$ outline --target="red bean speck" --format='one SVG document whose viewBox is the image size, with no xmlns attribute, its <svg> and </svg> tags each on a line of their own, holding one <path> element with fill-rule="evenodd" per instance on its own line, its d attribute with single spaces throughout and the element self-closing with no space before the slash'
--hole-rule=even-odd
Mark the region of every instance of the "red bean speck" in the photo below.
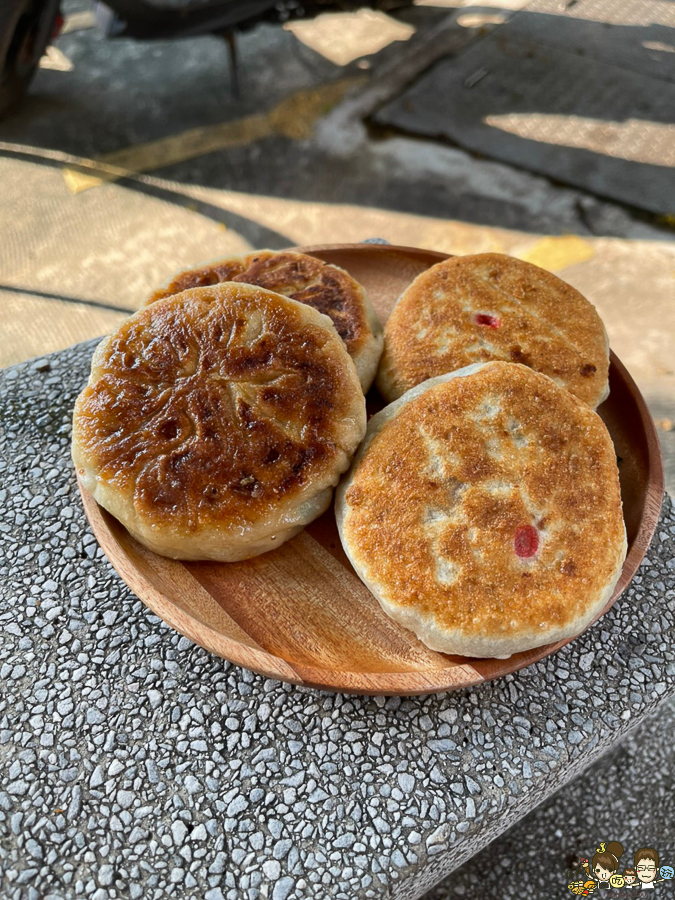
<svg viewBox="0 0 675 900">
<path fill-rule="evenodd" d="M 521 558 L 529 558 L 535 555 L 538 549 L 539 543 L 539 536 L 537 530 L 531 525 L 524 525 L 517 528 L 514 540 L 514 547 L 516 555 Z"/>
<path fill-rule="evenodd" d="M 487 313 L 475 313 L 474 320 L 477 324 L 493 328 L 498 328 L 500 325 L 500 321 L 498 317 Z"/>
</svg>

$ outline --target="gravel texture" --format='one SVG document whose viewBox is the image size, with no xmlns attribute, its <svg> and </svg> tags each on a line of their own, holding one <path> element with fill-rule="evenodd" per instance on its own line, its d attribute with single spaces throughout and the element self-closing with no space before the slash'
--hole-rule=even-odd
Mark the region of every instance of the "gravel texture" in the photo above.
<svg viewBox="0 0 675 900">
<path fill-rule="evenodd" d="M 580 639 L 547 660 L 497 682 L 450 694 L 421 698 L 363 698 L 317 692 L 272 682 L 217 659 L 166 627 L 129 592 L 106 561 L 85 521 L 69 459 L 70 419 L 74 398 L 87 379 L 93 342 L 0 373 L 0 533 L 0 679 L 0 897 L 15 900 L 199 898 L 205 900 L 386 897 L 413 900 L 503 832 L 675 694 L 675 513 L 667 498 L 654 544 L 633 583 L 613 609 Z"/>
<path fill-rule="evenodd" d="M 450 900 L 455 897 L 477 900 L 549 900 L 553 897 L 574 897 L 565 890 L 567 868 L 576 864 L 581 856 L 591 858 L 600 841 L 618 840 L 624 848 L 619 871 L 633 864 L 634 853 L 640 847 L 655 847 L 660 854 L 660 865 L 675 865 L 675 748 L 672 743 L 675 732 L 675 702 L 671 700 L 661 706 L 657 712 L 596 763 L 424 896 L 424 900 Z M 672 880 L 657 888 L 656 897 L 672 898 L 673 884 Z"/>
</svg>

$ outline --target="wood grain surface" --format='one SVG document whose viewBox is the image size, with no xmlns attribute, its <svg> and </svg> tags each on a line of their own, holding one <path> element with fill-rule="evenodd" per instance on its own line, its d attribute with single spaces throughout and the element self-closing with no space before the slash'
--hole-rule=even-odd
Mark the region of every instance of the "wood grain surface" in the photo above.
<svg viewBox="0 0 675 900">
<path fill-rule="evenodd" d="M 332 508 L 291 541 L 271 552 L 240 563 L 180 562 L 158 556 L 137 543 L 117 520 L 100 507 L 80 485 L 85 511 L 101 547 L 126 584 L 155 613 L 181 633 L 208 650 L 232 662 L 275 679 L 329 690 L 369 694 L 421 694 L 468 686 L 518 670 L 558 650 L 567 640 L 500 660 L 450 656 L 429 650 L 411 632 L 389 619 L 354 572 L 341 547 Z M 603 613 L 612 605 L 636 572 L 656 528 L 663 495 L 663 470 L 657 434 L 640 391 L 620 361 L 612 353 L 610 369 L 610 398 L 598 409 L 610 431 L 617 451 L 629 550 L 618 584 Z M 346 269 L 365 286 L 381 321 L 385 321 L 398 296 L 413 278 L 447 254 L 405 247 L 356 244 L 297 248 Z M 368 398 L 369 412 L 377 411 L 383 404 L 373 389 Z"/>
</svg>

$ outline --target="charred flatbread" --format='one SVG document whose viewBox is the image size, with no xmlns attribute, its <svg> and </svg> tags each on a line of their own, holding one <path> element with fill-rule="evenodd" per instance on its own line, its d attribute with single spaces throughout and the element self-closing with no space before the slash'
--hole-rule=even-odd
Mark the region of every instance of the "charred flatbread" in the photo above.
<svg viewBox="0 0 675 900">
<path fill-rule="evenodd" d="M 246 255 L 217 260 L 184 270 L 173 276 L 152 294 L 146 302 L 151 303 L 189 288 L 229 281 L 248 283 L 274 291 L 308 305 L 329 316 L 355 363 L 364 393 L 368 390 L 374 379 L 382 350 L 382 328 L 363 286 L 343 269 L 326 263 L 312 256 L 291 251 L 279 251 L 260 250 Z"/>
<path fill-rule="evenodd" d="M 138 311 L 99 345 L 95 353 L 89 383 L 75 402 L 72 457 L 84 487 L 144 545 L 160 554 L 176 558 L 230 561 L 250 557 L 279 546 L 327 508 L 334 488 L 365 432 L 365 401 L 353 362 L 329 319 L 308 306 L 257 287 L 230 283 L 188 290 Z"/>
</svg>

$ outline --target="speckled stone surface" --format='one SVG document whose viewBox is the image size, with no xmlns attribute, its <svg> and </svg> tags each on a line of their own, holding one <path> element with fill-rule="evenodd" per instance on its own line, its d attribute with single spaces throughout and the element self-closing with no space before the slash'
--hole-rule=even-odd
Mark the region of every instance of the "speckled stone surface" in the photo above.
<svg viewBox="0 0 675 900">
<path fill-rule="evenodd" d="M 624 849 L 619 871 L 633 864 L 635 852 L 642 847 L 655 847 L 660 856 L 660 865 L 675 866 L 675 703 L 671 699 L 615 748 L 566 786 L 424 896 L 424 900 L 451 900 L 456 897 L 477 900 L 549 900 L 553 897 L 574 897 L 566 889 L 566 870 L 582 857 L 590 858 L 601 841 L 619 840 Z M 655 898 L 672 899 L 675 882 L 669 881 L 657 887 Z M 627 893 L 609 896 L 633 896 Z"/>
<path fill-rule="evenodd" d="M 69 459 L 70 414 L 75 396 L 86 381 L 93 342 L 0 373 L 0 580 L 0 898 L 44 900 L 186 897 L 207 900 L 388 897 L 412 900 L 505 831 L 675 693 L 675 512 L 667 499 L 654 543 L 631 587 L 607 615 L 578 640 L 554 656 L 510 677 L 473 689 L 419 699 L 348 697 L 282 685 L 242 670 L 208 654 L 161 623 L 124 586 L 98 548 L 82 512 Z"/>
</svg>

